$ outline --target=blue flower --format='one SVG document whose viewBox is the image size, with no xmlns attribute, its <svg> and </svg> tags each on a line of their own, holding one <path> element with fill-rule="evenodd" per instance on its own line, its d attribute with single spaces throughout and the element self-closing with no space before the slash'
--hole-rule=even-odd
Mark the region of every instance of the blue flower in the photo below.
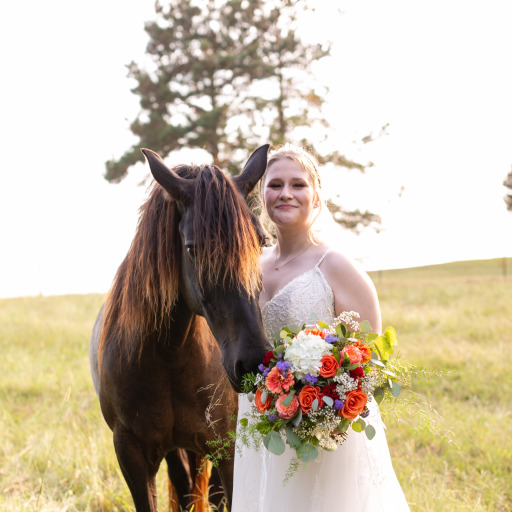
<svg viewBox="0 0 512 512">
<path fill-rule="evenodd" d="M 332 344 L 338 341 L 339 341 L 337 337 L 333 335 L 329 334 L 328 333 L 325 337 L 325 341 Z"/>
<path fill-rule="evenodd" d="M 318 378 L 308 373 L 308 374 L 305 375 L 304 380 L 308 382 L 310 385 L 314 385 L 318 380 Z"/>
<path fill-rule="evenodd" d="M 276 365 L 279 370 L 284 373 L 285 372 L 290 369 L 291 369 L 290 363 L 286 361 L 280 361 L 282 360 L 278 361 Z"/>
</svg>

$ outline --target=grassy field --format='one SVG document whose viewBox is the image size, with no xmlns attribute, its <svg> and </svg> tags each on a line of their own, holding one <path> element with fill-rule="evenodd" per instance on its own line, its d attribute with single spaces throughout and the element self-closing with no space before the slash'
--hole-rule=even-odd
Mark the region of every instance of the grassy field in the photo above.
<svg viewBox="0 0 512 512">
<path fill-rule="evenodd" d="M 430 371 L 450 370 L 450 374 L 439 377 L 416 379 L 413 384 L 419 407 L 428 413 L 403 414 L 398 422 L 389 417 L 387 434 L 395 468 L 413 512 L 512 512 L 512 275 L 505 275 L 503 260 L 490 260 L 372 273 L 380 295 L 384 325 L 394 325 L 399 335 L 400 351 L 409 361 Z M 109 430 L 103 421 L 89 375 L 88 362 L 88 342 L 95 316 L 103 299 L 101 295 L 0 299 L 0 511 L 103 511 L 134 510 L 130 496 L 116 462 Z M 430 423 L 431 430 L 440 429 L 437 436 L 424 427 Z M 512 262 L 509 258 L 507 271 L 512 274 Z M 163 499 L 164 477 L 159 483 Z M 433 405 L 438 415 L 423 403 Z"/>
</svg>

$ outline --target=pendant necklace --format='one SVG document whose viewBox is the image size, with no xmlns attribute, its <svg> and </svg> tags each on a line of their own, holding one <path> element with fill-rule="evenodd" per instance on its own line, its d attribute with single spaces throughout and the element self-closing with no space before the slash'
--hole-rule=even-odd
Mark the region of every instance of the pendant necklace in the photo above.
<svg viewBox="0 0 512 512">
<path fill-rule="evenodd" d="M 274 266 L 274 270 L 277 271 L 288 264 L 289 263 L 293 261 L 305 252 L 311 245 L 311 243 L 309 243 L 306 247 L 292 258 L 284 263 L 278 266 L 277 263 L 277 250 L 276 252 Z"/>
</svg>

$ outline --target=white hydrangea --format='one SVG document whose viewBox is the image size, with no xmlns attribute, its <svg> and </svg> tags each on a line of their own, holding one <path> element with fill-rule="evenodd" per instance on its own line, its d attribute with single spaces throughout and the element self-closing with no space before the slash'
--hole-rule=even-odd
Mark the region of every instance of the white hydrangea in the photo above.
<svg viewBox="0 0 512 512">
<path fill-rule="evenodd" d="M 284 360 L 290 363 L 291 369 L 295 376 L 299 379 L 303 378 L 308 373 L 314 376 L 318 376 L 321 365 L 321 359 L 324 355 L 332 353 L 332 345 L 328 343 L 318 335 L 308 334 L 301 330 L 296 337 L 292 340 L 290 345 L 286 349 L 284 356 Z"/>
</svg>

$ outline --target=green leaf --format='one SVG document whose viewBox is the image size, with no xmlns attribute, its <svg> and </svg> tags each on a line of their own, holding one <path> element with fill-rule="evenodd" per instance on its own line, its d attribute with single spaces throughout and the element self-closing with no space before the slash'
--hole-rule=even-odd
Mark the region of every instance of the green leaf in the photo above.
<svg viewBox="0 0 512 512">
<path fill-rule="evenodd" d="M 294 395 L 295 394 L 295 390 L 290 390 L 289 394 L 288 395 L 281 403 L 284 407 L 286 407 L 290 406 L 291 403 Z"/>
<path fill-rule="evenodd" d="M 294 431 L 291 426 L 287 426 L 285 430 L 288 443 L 293 449 L 297 450 L 300 445 L 302 444 L 302 440 L 301 439 Z"/>
<path fill-rule="evenodd" d="M 338 336 L 343 338 L 346 337 L 347 332 L 346 327 L 342 324 L 341 323 L 336 326 L 336 333 Z"/>
<path fill-rule="evenodd" d="M 377 387 L 373 392 L 373 395 L 377 403 L 380 404 L 382 401 L 385 395 L 385 389 L 381 387 Z"/>
<path fill-rule="evenodd" d="M 402 389 L 401 386 L 397 382 L 393 382 L 393 385 L 390 390 L 392 395 L 396 398 L 398 398 L 400 394 Z"/>
<path fill-rule="evenodd" d="M 368 333 L 369 332 L 372 330 L 371 324 L 366 320 L 360 322 L 359 325 L 360 332 L 364 333 Z"/>
<path fill-rule="evenodd" d="M 365 429 L 365 433 L 368 439 L 371 440 L 373 439 L 376 433 L 375 428 L 371 425 L 367 425 Z"/>
<path fill-rule="evenodd" d="M 277 358 L 277 355 L 285 352 L 285 346 L 282 344 L 278 346 L 273 351 Z"/>
<path fill-rule="evenodd" d="M 295 335 L 297 335 L 302 329 L 299 325 L 293 324 L 289 326 L 289 330 Z"/>
<path fill-rule="evenodd" d="M 378 337 L 378 334 L 373 332 L 370 332 L 366 334 L 366 338 L 368 342 L 370 342 L 374 340 Z"/>
<path fill-rule="evenodd" d="M 329 327 L 329 325 L 322 321 L 318 321 L 317 324 L 320 328 L 324 329 L 328 329 Z"/>
<path fill-rule="evenodd" d="M 333 347 L 333 354 L 339 365 L 340 363 L 341 365 L 340 355 L 339 350 L 335 347 Z"/>
<path fill-rule="evenodd" d="M 373 359 L 373 357 L 370 361 L 371 364 L 375 366 L 380 366 L 378 367 L 384 368 L 387 366 L 379 360 L 377 359 Z"/>
<path fill-rule="evenodd" d="M 397 377 L 396 374 L 388 370 L 381 370 L 383 374 L 385 374 L 391 377 L 395 378 Z"/>
<path fill-rule="evenodd" d="M 248 418 L 241 418 L 240 420 L 240 424 L 243 425 L 241 426 L 247 428 L 248 426 Z"/>
<path fill-rule="evenodd" d="M 315 460 L 318 456 L 318 451 L 316 447 L 308 443 L 301 444 L 297 451 L 298 458 L 305 462 L 309 462 Z"/>
<path fill-rule="evenodd" d="M 352 429 L 357 432 L 362 432 L 363 429 L 361 425 L 357 422 L 353 422 L 352 425 Z"/>
<path fill-rule="evenodd" d="M 337 427 L 337 430 L 344 432 L 347 430 L 350 424 L 348 420 L 346 418 L 342 418 L 340 421 L 340 422 Z"/>
<path fill-rule="evenodd" d="M 327 396 L 323 396 L 323 398 L 322 399 L 325 404 L 332 407 L 334 403 L 333 399 L 331 397 Z"/>
<path fill-rule="evenodd" d="M 285 444 L 280 435 L 280 434 L 273 430 L 268 433 L 265 437 L 263 441 L 265 447 L 272 453 L 276 455 L 281 455 L 285 450 Z"/>
<path fill-rule="evenodd" d="M 292 426 L 293 424 L 296 428 L 299 425 L 302 419 L 303 413 L 302 415 L 302 410 L 299 408 L 297 415 L 291 420 Z"/>
</svg>

